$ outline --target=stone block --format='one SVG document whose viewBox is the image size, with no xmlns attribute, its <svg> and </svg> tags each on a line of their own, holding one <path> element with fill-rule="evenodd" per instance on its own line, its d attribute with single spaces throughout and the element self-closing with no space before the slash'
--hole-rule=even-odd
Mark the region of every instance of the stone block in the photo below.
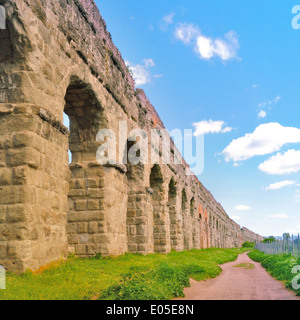
<svg viewBox="0 0 300 320">
<path fill-rule="evenodd" d="M 0 166 L 0 186 L 4 186 L 11 185 L 12 183 L 12 170 L 7 168 L 1 168 Z"/>
<path fill-rule="evenodd" d="M 78 211 L 85 211 L 87 208 L 87 201 L 85 200 L 75 200 L 75 210 Z"/>
<path fill-rule="evenodd" d="M 88 231 L 88 223 L 86 222 L 80 222 L 77 224 L 78 232 L 79 234 L 83 233 L 87 233 Z"/>
<path fill-rule="evenodd" d="M 81 255 L 86 255 L 87 253 L 87 246 L 84 244 L 76 244 L 75 247 L 75 254 L 80 256 Z"/>
<path fill-rule="evenodd" d="M 87 209 L 90 210 L 98 210 L 100 208 L 99 204 L 99 200 L 88 200 L 87 203 Z"/>
</svg>

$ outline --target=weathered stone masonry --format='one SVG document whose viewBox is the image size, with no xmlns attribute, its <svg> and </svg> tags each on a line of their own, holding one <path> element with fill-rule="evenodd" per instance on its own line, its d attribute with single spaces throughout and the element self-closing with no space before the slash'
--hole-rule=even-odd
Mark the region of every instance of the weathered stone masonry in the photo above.
<svg viewBox="0 0 300 320">
<path fill-rule="evenodd" d="M 195 176 L 185 176 L 186 165 L 126 165 L 102 166 L 97 163 L 95 155 L 99 144 L 96 140 L 97 131 L 104 128 L 119 130 L 119 121 L 127 121 L 128 129 L 143 128 L 150 134 L 151 129 L 164 127 L 158 115 L 142 90 L 135 89 L 135 84 L 119 52 L 112 42 L 104 21 L 92 0 L 0 0 L 7 13 L 7 29 L 0 31 L 0 264 L 9 270 L 21 272 L 27 269 L 36 269 L 71 252 L 79 256 L 86 257 L 101 253 L 105 255 L 118 255 L 128 251 L 146 254 L 153 252 L 168 253 L 171 249 L 180 250 L 195 248 L 240 246 L 243 241 L 243 235 L 247 233 L 247 239 L 259 240 L 258 235 L 242 232 L 239 226 L 230 219 L 222 208 Z M 70 132 L 63 125 L 63 111 L 70 117 Z M 72 164 L 68 164 L 68 148 L 72 151 Z"/>
</svg>

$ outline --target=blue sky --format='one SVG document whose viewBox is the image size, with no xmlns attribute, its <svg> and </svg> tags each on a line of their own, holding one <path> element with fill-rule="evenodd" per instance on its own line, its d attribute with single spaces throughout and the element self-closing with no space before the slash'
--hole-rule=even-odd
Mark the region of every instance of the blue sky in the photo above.
<svg viewBox="0 0 300 320">
<path fill-rule="evenodd" d="M 199 178 L 223 206 L 227 213 L 239 223 L 263 235 L 280 235 L 284 232 L 300 233 L 300 153 L 300 104 L 300 84 L 299 71 L 300 49 L 300 30 L 292 29 L 292 8 L 298 3 L 288 0 L 264 1 L 260 0 L 244 1 L 236 0 L 218 1 L 191 0 L 187 1 L 171 0 L 158 1 L 118 0 L 95 0 L 115 43 L 134 73 L 138 87 L 143 88 L 160 115 L 167 129 L 192 129 L 205 133 L 205 170 Z"/>
</svg>

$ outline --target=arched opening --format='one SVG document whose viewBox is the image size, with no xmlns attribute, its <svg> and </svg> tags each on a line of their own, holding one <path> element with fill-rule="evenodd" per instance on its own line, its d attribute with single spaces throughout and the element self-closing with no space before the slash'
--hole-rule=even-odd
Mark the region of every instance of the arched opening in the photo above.
<svg viewBox="0 0 300 320">
<path fill-rule="evenodd" d="M 153 190 L 152 197 L 153 225 L 153 247 L 155 252 L 159 252 L 166 253 L 166 247 L 167 243 L 166 238 L 167 232 L 164 219 L 165 219 L 164 197 L 164 193 L 163 182 L 164 184 L 162 173 L 160 167 L 156 163 L 151 170 L 150 179 L 150 188 Z"/>
<path fill-rule="evenodd" d="M 19 47 L 20 43 L 18 42 L 21 42 L 17 39 L 17 35 L 12 25 L 9 20 L 5 19 L 6 13 L 6 11 L 3 12 L 4 7 L 2 5 L 0 8 L 1 12 L 0 13 L 0 26 L 4 28 L 0 28 L 0 45 L 1 49 L 0 54 L 0 62 L 3 62 L 12 59 L 15 53 L 19 54 L 22 49 L 23 49 L 23 45 Z M 16 45 L 18 45 L 18 50 L 16 50 Z M 5 24 L 3 25 L 1 26 L 1 24 Z"/>
<path fill-rule="evenodd" d="M 68 115 L 64 112 L 63 113 L 63 120 L 64 126 L 68 128 L 69 132 L 70 130 L 70 120 Z M 68 149 L 68 159 L 69 159 L 68 163 L 71 164 L 72 162 L 72 154 L 69 148 Z"/>
<path fill-rule="evenodd" d="M 170 181 L 169 185 L 168 198 L 169 211 L 170 223 L 170 235 L 171 249 L 177 250 L 176 249 L 179 244 L 179 240 L 181 231 L 181 226 L 179 221 L 177 221 L 176 213 L 177 197 L 177 188 L 175 178 L 174 180 L 174 176 Z"/>
<path fill-rule="evenodd" d="M 195 203 L 195 197 L 193 196 L 190 201 L 190 222 L 192 234 L 192 247 L 195 248 L 199 248 L 200 246 L 200 231 L 199 229 L 198 218 L 195 213 L 196 212 Z"/>
<path fill-rule="evenodd" d="M 200 248 L 204 248 L 204 233 L 203 216 L 203 209 L 201 204 L 199 204 L 198 208 L 199 224 L 200 241 Z"/>
<path fill-rule="evenodd" d="M 194 217 L 195 207 L 195 200 L 193 196 L 190 202 L 190 213 L 191 217 Z"/>
<path fill-rule="evenodd" d="M 102 116 L 102 108 L 91 88 L 86 84 L 80 81 L 74 81 L 67 89 L 65 99 L 65 106 L 64 113 L 69 117 L 69 128 L 70 132 L 69 143 L 69 147 L 72 154 L 72 162 L 92 161 L 96 161 L 96 151 L 99 146 L 96 142 L 96 134 L 103 124 L 104 120 Z"/>
<path fill-rule="evenodd" d="M 184 188 L 182 191 L 182 200 L 181 204 L 182 204 L 181 206 L 182 210 L 182 214 L 184 214 L 186 210 L 186 208 L 187 198 L 186 193 Z"/>
<path fill-rule="evenodd" d="M 129 149 L 136 143 L 132 141 L 127 141 L 123 155 L 123 164 L 126 164 L 127 171 L 126 174 L 128 193 L 127 214 L 126 219 L 127 229 L 128 251 L 134 253 L 141 253 L 145 254 L 149 253 L 148 243 L 153 237 L 153 231 L 149 237 L 148 230 L 147 207 L 148 199 L 148 195 L 145 189 L 145 183 L 144 179 L 145 173 L 145 169 L 144 165 L 140 163 L 136 165 L 130 163 L 128 157 Z M 151 253 L 153 248 L 150 249 Z"/>
<path fill-rule="evenodd" d="M 96 163 L 96 153 L 99 143 L 96 143 L 96 134 L 103 124 L 102 109 L 91 88 L 86 84 L 77 80 L 72 82 L 66 90 L 65 101 L 65 122 L 69 127 L 69 147 L 70 175 L 68 200 L 69 204 L 67 227 L 69 251 L 83 257 L 87 256 L 91 256 L 101 252 L 100 240 L 100 236 L 104 231 L 103 226 L 100 222 L 103 217 L 103 207 L 101 201 L 101 181 L 103 170 L 101 166 L 91 165 Z"/>
<path fill-rule="evenodd" d="M 183 238 L 184 248 L 185 250 L 189 250 L 190 248 L 190 241 L 191 233 L 189 229 L 189 225 L 188 206 L 188 202 L 186 192 L 184 188 L 182 191 L 181 203 L 181 207 L 183 220 Z"/>
</svg>

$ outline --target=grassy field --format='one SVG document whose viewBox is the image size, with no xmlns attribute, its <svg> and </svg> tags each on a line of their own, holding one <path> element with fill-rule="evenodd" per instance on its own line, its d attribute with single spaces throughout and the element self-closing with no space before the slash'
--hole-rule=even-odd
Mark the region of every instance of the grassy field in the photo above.
<svg viewBox="0 0 300 320">
<path fill-rule="evenodd" d="M 290 254 L 284 254 L 274 255 L 266 254 L 257 250 L 254 250 L 248 254 L 250 258 L 257 262 L 260 262 L 265 269 L 275 278 L 280 281 L 284 281 L 286 287 L 296 292 L 299 297 L 300 295 L 300 289 L 296 290 L 292 289 L 292 280 L 299 272 L 297 274 L 293 274 L 292 271 L 293 267 L 300 264 L 300 258 L 296 258 Z"/>
<path fill-rule="evenodd" d="M 0 290 L 0 300 L 65 300 L 80 300 L 93 298 L 115 300 L 165 300 L 183 295 L 183 288 L 189 286 L 190 276 L 196 280 L 202 280 L 215 277 L 220 274 L 221 270 L 218 265 L 235 260 L 239 254 L 248 250 L 244 248 L 224 249 L 209 248 L 209 249 L 178 252 L 172 252 L 168 255 L 152 254 L 145 256 L 134 254 L 128 254 L 115 258 L 107 258 L 97 257 L 89 259 L 82 259 L 73 257 L 38 273 L 27 272 L 21 275 L 7 273 L 6 284 L 6 290 Z"/>
</svg>

